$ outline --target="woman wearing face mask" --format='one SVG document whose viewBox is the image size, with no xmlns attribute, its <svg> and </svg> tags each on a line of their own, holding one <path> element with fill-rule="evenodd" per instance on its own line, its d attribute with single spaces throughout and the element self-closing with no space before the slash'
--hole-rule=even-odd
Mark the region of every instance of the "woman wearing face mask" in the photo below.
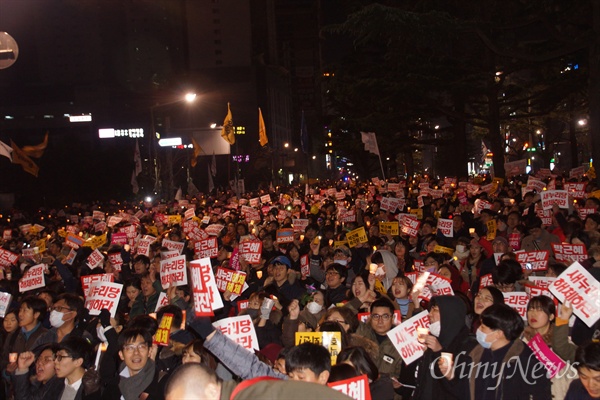
<svg viewBox="0 0 600 400">
<path fill-rule="evenodd" d="M 545 367 L 537 359 L 530 348 L 520 338 L 524 328 L 524 322 L 520 315 L 508 305 L 498 304 L 491 306 L 484 310 L 481 316 L 482 323 L 476 334 L 478 345 L 464 358 L 450 362 L 441 358 L 437 363 L 446 378 L 452 381 L 452 386 L 462 399 L 523 399 L 546 400 L 552 398 L 550 384 Z M 484 370 L 496 372 L 484 374 Z"/>
</svg>

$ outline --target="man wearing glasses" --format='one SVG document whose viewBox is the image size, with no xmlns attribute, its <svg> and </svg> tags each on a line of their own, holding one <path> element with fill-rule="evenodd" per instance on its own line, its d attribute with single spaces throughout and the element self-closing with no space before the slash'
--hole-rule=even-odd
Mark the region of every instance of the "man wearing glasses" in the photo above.
<svg viewBox="0 0 600 400">
<path fill-rule="evenodd" d="M 91 340 L 92 336 L 81 328 L 78 329 L 79 318 L 82 314 L 84 309 L 84 302 L 79 296 L 69 293 L 64 293 L 59 296 L 56 301 L 50 309 L 50 322 L 52 326 L 49 332 L 52 342 L 60 343 L 71 336 L 78 336 Z"/>
<path fill-rule="evenodd" d="M 86 368 L 90 366 L 93 355 L 93 351 L 90 343 L 86 340 L 82 338 L 73 336 L 63 341 L 55 355 L 54 360 L 54 366 L 57 378 L 64 379 L 64 387 L 61 396 L 57 397 L 62 400 L 67 400 L 82 399 L 84 388 L 82 384 L 84 375 Z"/>
</svg>

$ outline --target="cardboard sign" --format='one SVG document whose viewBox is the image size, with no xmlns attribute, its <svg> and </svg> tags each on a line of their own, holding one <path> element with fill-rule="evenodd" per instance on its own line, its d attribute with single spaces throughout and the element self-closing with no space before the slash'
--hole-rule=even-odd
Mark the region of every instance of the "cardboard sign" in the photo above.
<svg viewBox="0 0 600 400">
<path fill-rule="evenodd" d="M 400 222 L 401 226 L 400 227 L 401 233 L 409 236 L 414 237 L 418 236 L 420 225 L 420 221 L 416 219 L 410 218 L 405 218 L 402 218 Z"/>
<path fill-rule="evenodd" d="M 453 237 L 453 220 L 451 219 L 444 219 L 440 218 L 439 220 L 438 218 L 437 230 L 442 233 L 445 237 Z"/>
<path fill-rule="evenodd" d="M 216 283 L 217 287 L 220 292 L 224 292 L 227 290 L 236 295 L 240 295 L 242 293 L 244 284 L 246 279 L 246 273 L 241 271 L 237 271 L 220 267 L 218 267 L 215 275 Z"/>
<path fill-rule="evenodd" d="M 560 370 L 566 366 L 566 363 L 551 350 L 546 344 L 541 335 L 538 332 L 527 344 L 531 349 L 535 355 L 538 360 L 545 366 L 548 372 L 548 376 L 551 380 Z"/>
<path fill-rule="evenodd" d="M 214 322 L 213 326 L 221 331 L 225 335 L 238 344 L 252 352 L 259 349 L 258 341 L 253 323 L 251 317 L 248 315 L 239 316 L 222 319 Z"/>
<path fill-rule="evenodd" d="M 310 276 L 310 263 L 309 256 L 310 255 L 306 254 L 300 257 L 300 267 L 302 278 L 306 278 L 306 277 Z"/>
<path fill-rule="evenodd" d="M 342 350 L 341 333 L 339 332 L 295 332 L 295 344 L 296 346 L 303 343 L 308 342 L 324 346 L 328 350 L 331 355 L 331 361 L 333 366 L 337 361 L 337 355 Z"/>
<path fill-rule="evenodd" d="M 137 254 L 139 255 L 143 255 L 149 257 L 150 255 L 150 245 L 154 242 L 148 239 L 140 239 L 138 242 L 137 250 Z"/>
<path fill-rule="evenodd" d="M 86 260 L 87 263 L 91 269 L 97 268 L 98 267 L 102 267 L 102 266 L 104 259 L 104 255 L 97 249 L 90 254 Z"/>
<path fill-rule="evenodd" d="M 551 243 L 552 249 L 556 260 L 562 262 L 567 263 L 579 262 L 588 259 L 587 251 L 584 244 L 574 244 L 560 243 L 562 244 Z"/>
<path fill-rule="evenodd" d="M 159 326 L 153 338 L 153 344 L 161 346 L 168 346 L 170 337 L 170 331 L 173 321 L 174 315 L 169 313 L 164 313 L 160 321 Z"/>
<path fill-rule="evenodd" d="M 540 251 L 522 252 L 516 253 L 517 257 L 517 261 L 521 264 L 521 267 L 525 270 L 540 271 L 547 270 L 548 265 L 549 251 L 545 250 L 546 251 Z"/>
<path fill-rule="evenodd" d="M 352 248 L 362 243 L 366 243 L 369 241 L 368 240 L 364 227 L 360 227 L 351 231 L 346 234 L 346 238 L 348 242 L 348 248 Z"/>
<path fill-rule="evenodd" d="M 492 275 L 490 272 L 489 274 L 483 275 L 480 279 L 480 283 L 479 288 L 480 290 L 488 286 L 494 286 Z"/>
<path fill-rule="evenodd" d="M 4 318 L 9 307 L 12 299 L 12 295 L 8 293 L 0 292 L 0 318 Z"/>
<path fill-rule="evenodd" d="M 529 296 L 524 292 L 505 292 L 503 293 L 505 301 L 505 304 L 509 305 L 511 308 L 515 309 L 524 320 L 527 320 L 527 307 L 529 300 Z"/>
<path fill-rule="evenodd" d="M 210 237 L 210 238 L 196 242 L 194 244 L 194 253 L 196 258 L 216 258 L 218 255 L 218 241 L 216 237 Z"/>
<path fill-rule="evenodd" d="M 260 262 L 262 251 L 262 241 L 258 240 L 253 240 L 249 241 L 246 241 L 239 244 L 239 251 L 241 256 L 247 263 L 252 264 L 259 264 Z"/>
<path fill-rule="evenodd" d="M 45 286 L 44 271 L 47 265 L 43 264 L 39 264 L 30 268 L 19 281 L 19 292 L 23 293 L 24 292 L 40 288 Z"/>
<path fill-rule="evenodd" d="M 554 204 L 557 204 L 559 208 L 567 209 L 569 204 L 568 199 L 568 192 L 565 190 L 546 190 L 540 194 L 542 205 L 543 210 L 551 210 Z"/>
<path fill-rule="evenodd" d="M 205 258 L 198 260 L 194 260 L 190 262 L 192 285 L 192 289 L 194 308 L 196 316 L 214 316 L 213 310 L 218 309 L 223 307 L 223 303 L 217 287 L 215 278 L 212 270 L 211 263 L 209 258 Z"/>
<path fill-rule="evenodd" d="M 81 284 L 84 295 L 86 297 L 91 284 L 94 282 L 114 282 L 114 275 L 110 273 L 106 274 L 95 274 L 83 276 L 81 278 Z"/>
<path fill-rule="evenodd" d="M 172 251 L 177 251 L 179 255 L 180 254 L 182 253 L 183 249 L 184 249 L 185 243 L 181 242 L 177 242 L 166 239 L 163 239 L 162 244 L 162 246 Z"/>
<path fill-rule="evenodd" d="M 380 234 L 384 235 L 395 236 L 399 235 L 399 224 L 396 220 L 392 222 L 379 222 L 379 226 Z"/>
<path fill-rule="evenodd" d="M 187 277 L 186 262 L 185 256 L 184 255 L 160 261 L 160 274 L 161 284 L 164 289 L 167 289 L 172 286 L 176 286 L 187 285 L 188 281 Z"/>
<path fill-rule="evenodd" d="M 563 185 L 565 190 L 567 191 L 570 198 L 573 199 L 584 199 L 587 197 L 586 190 L 587 182 L 581 182 L 579 183 L 566 183 Z"/>
<path fill-rule="evenodd" d="M 410 364 L 422 356 L 426 347 L 422 344 L 418 342 L 417 328 L 429 328 L 429 314 L 427 311 L 423 311 L 400 324 L 388 332 L 387 335 L 402 358 L 406 365 Z"/>
<path fill-rule="evenodd" d="M 89 287 L 85 301 L 85 306 L 89 311 L 90 315 L 99 315 L 102 309 L 108 309 L 112 317 L 114 318 L 116 313 L 119 301 L 121 296 L 123 285 L 118 283 L 106 282 L 92 282 Z"/>
<path fill-rule="evenodd" d="M 576 262 L 568 267 L 549 287 L 550 290 L 560 302 L 564 303 L 566 301 L 570 302 L 573 312 L 584 322 L 590 327 L 600 318 L 600 284 L 580 263 Z"/>
<path fill-rule="evenodd" d="M 205 232 L 210 236 L 216 236 L 218 237 L 221 233 L 224 227 L 223 225 L 217 224 L 211 224 L 205 228 Z"/>
<path fill-rule="evenodd" d="M 440 275 L 433 273 L 428 273 L 427 277 L 425 281 L 425 284 L 419 296 L 419 299 L 429 301 L 433 296 L 450 295 L 454 295 L 454 292 L 451 286 L 451 280 Z M 432 294 L 430 288 L 434 289 Z M 426 272 L 423 275 L 427 274 Z"/>
<path fill-rule="evenodd" d="M 346 395 L 355 400 L 371 400 L 371 396 L 368 378 L 365 374 L 352 378 L 344 380 L 332 382 L 327 384 L 329 387 L 342 393 Z"/>
<path fill-rule="evenodd" d="M 276 243 L 281 244 L 288 243 L 292 243 L 294 240 L 294 229 L 280 229 L 276 231 Z"/>
</svg>

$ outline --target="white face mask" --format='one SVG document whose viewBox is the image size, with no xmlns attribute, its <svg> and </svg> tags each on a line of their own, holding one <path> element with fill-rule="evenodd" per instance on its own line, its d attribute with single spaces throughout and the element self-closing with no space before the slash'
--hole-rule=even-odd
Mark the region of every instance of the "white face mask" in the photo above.
<svg viewBox="0 0 600 400">
<path fill-rule="evenodd" d="M 457 245 L 456 248 L 456 252 L 460 253 L 464 253 L 465 251 L 466 250 L 464 245 Z"/>
<path fill-rule="evenodd" d="M 64 313 L 53 310 L 50 314 L 49 320 L 52 327 L 56 328 L 60 328 L 64 323 L 63 319 Z"/>
<path fill-rule="evenodd" d="M 108 341 L 104 333 L 105 329 L 104 328 L 101 324 L 98 324 L 96 328 L 97 330 L 97 336 L 101 341 L 105 343 L 108 342 Z"/>
<path fill-rule="evenodd" d="M 384 276 L 385 274 L 385 272 L 382 266 L 379 266 L 376 271 L 375 274 L 378 277 Z"/>
<path fill-rule="evenodd" d="M 322 306 L 317 303 L 313 301 L 310 301 L 306 306 L 306 307 L 311 314 L 316 314 L 322 310 Z"/>
<path fill-rule="evenodd" d="M 334 262 L 342 265 L 345 266 L 347 265 L 347 260 L 334 260 Z"/>
<path fill-rule="evenodd" d="M 430 334 L 436 337 L 439 337 L 441 329 L 441 326 L 440 321 L 436 321 L 436 322 L 430 324 L 429 329 Z"/>
</svg>

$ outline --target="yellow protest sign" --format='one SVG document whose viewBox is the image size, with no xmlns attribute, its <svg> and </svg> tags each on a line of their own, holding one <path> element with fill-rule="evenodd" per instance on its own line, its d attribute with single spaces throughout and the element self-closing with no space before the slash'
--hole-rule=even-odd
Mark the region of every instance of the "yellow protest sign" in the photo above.
<svg viewBox="0 0 600 400">
<path fill-rule="evenodd" d="M 596 191 L 590 193 L 589 196 L 590 197 L 594 197 L 600 199 L 600 190 L 596 190 Z"/>
<path fill-rule="evenodd" d="M 150 235 L 157 237 L 159 236 L 158 230 L 156 226 L 146 226 L 147 233 Z"/>
<path fill-rule="evenodd" d="M 488 241 L 492 241 L 495 239 L 496 235 L 497 228 L 497 224 L 495 218 L 491 220 L 487 221 L 486 225 L 487 227 L 487 237 L 486 237 Z"/>
<path fill-rule="evenodd" d="M 94 250 L 98 248 L 103 246 L 107 241 L 107 235 L 106 233 L 104 234 L 99 236 L 95 236 L 91 238 L 91 240 L 85 243 L 91 243 L 91 246 Z"/>
<path fill-rule="evenodd" d="M 42 253 L 46 251 L 46 239 L 41 239 L 37 241 L 36 240 L 36 245 L 34 246 L 38 247 L 39 254 L 40 253 Z"/>
<path fill-rule="evenodd" d="M 153 343 L 162 346 L 168 346 L 169 342 L 170 332 L 173 320 L 173 314 L 165 313 L 162 317 L 158 328 L 153 338 Z"/>
<path fill-rule="evenodd" d="M 423 210 L 421 209 L 411 209 L 410 212 L 410 214 L 416 215 L 417 219 L 422 220 L 423 218 Z"/>
<path fill-rule="evenodd" d="M 62 238 L 66 238 L 67 236 L 67 232 L 63 229 L 59 229 L 57 232 L 60 237 Z"/>
<path fill-rule="evenodd" d="M 171 225 L 181 224 L 182 219 L 181 215 L 169 215 L 167 216 L 168 220 L 168 224 Z"/>
<path fill-rule="evenodd" d="M 295 341 L 295 345 L 297 345 L 308 342 L 324 346 L 331 354 L 331 361 L 333 366 L 337 361 L 337 356 L 341 350 L 341 332 L 296 332 Z"/>
<path fill-rule="evenodd" d="M 438 245 L 436 245 L 434 249 L 434 252 L 437 253 L 445 253 L 450 255 L 451 257 L 454 253 L 454 249 Z"/>
<path fill-rule="evenodd" d="M 399 224 L 398 220 L 393 222 L 379 222 L 379 226 L 380 234 L 384 235 L 388 235 L 395 236 L 399 235 Z"/>
<path fill-rule="evenodd" d="M 366 243 L 369 241 L 368 240 L 364 227 L 360 227 L 346 234 L 346 238 L 348 242 L 348 247 L 351 248 L 356 246 L 361 243 Z"/>
<path fill-rule="evenodd" d="M 334 248 L 336 248 L 343 245 L 347 245 L 348 242 L 346 241 L 335 241 L 334 244 Z"/>
</svg>

